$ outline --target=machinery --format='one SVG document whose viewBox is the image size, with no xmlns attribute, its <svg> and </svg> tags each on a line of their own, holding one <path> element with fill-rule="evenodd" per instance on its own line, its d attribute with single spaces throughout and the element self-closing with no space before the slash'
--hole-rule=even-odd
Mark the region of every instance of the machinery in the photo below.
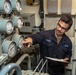
<svg viewBox="0 0 76 75">
<path fill-rule="evenodd" d="M 10 60 L 18 53 L 18 49 L 19 50 L 23 47 L 21 43 L 24 39 L 25 38 L 21 35 L 20 35 L 16 32 L 16 28 L 21 28 L 23 24 L 22 19 L 22 18 L 17 16 L 16 13 L 21 11 L 22 10 L 21 5 L 21 4 L 20 0 L 2 0 L 0 3 L 1 7 L 0 8 L 0 70 L 1 70 L 5 67 L 7 62 L 9 62 L 9 60 Z M 4 75 L 6 74 L 0 73 L 0 75 Z M 13 64 L 12 64 L 13 66 L 15 65 Z"/>
<path fill-rule="evenodd" d="M 36 68 L 35 67 L 33 72 L 32 67 L 31 63 L 32 65 L 31 61 L 32 62 L 31 58 L 33 58 L 32 55 L 33 57 L 32 53 L 31 55 L 27 53 L 22 53 L 24 54 L 21 53 L 23 49 L 24 47 L 22 43 L 23 42 L 25 37 L 24 36 L 19 34 L 19 30 L 23 27 L 23 19 L 20 15 L 20 13 L 22 9 L 21 1 L 19 0 L 2 0 L 0 4 L 1 5 L 0 10 L 0 75 L 14 75 L 16 72 L 16 75 L 48 75 L 48 74 L 43 72 L 42 74 L 42 71 L 44 66 L 47 62 L 47 61 L 46 59 L 43 63 L 43 59 L 40 61 Z M 27 66 L 27 70 L 23 70 L 21 67 L 22 62 L 23 62 L 27 63 L 25 67 Z M 36 53 L 35 51 L 35 47 L 37 49 L 40 47 L 38 46 L 32 46 L 31 49 L 34 50 L 32 51 Z M 38 68 L 40 65 L 40 64 L 42 65 L 39 71 L 38 73 Z M 27 48 L 24 49 L 27 50 Z M 20 55 L 19 55 L 20 53 L 22 54 Z M 27 61 L 26 59 L 27 57 Z"/>
<path fill-rule="evenodd" d="M 22 43 L 26 37 L 30 34 L 35 33 L 39 31 L 39 28 L 35 27 L 36 23 L 35 24 L 36 17 L 35 13 L 28 13 L 24 11 L 25 12 L 21 13 L 22 9 L 22 4 L 20 0 L 1 0 L 0 5 L 0 75 L 50 75 L 47 72 L 48 66 L 47 68 L 48 62 L 47 58 L 45 61 L 43 59 L 39 60 L 40 58 L 39 49 L 39 45 L 37 44 L 38 45 L 33 45 L 29 48 L 24 47 L 24 45 Z M 75 39 L 76 35 L 75 33 L 76 29 L 75 23 L 72 28 L 71 29 L 67 34 L 66 32 L 66 34 L 71 37 L 70 38 L 72 41 L 74 48 L 73 46 L 73 55 L 75 56 L 72 56 L 71 63 L 66 67 L 67 71 L 65 75 L 75 75 L 76 67 L 75 68 L 76 64 L 76 53 L 75 55 L 76 51 L 74 50 L 75 48 L 75 44 L 76 40 Z M 59 15 L 53 16 L 53 15 L 49 17 L 49 15 L 48 14 L 44 14 L 42 11 L 41 14 L 45 15 L 44 20 L 46 21 L 44 21 L 45 23 L 44 24 L 45 30 L 54 28 L 56 26 L 57 22 L 59 19 L 61 15 Z M 58 0 L 49 0 L 47 1 L 51 1 L 53 2 L 48 2 L 48 6 L 48 12 L 56 13 L 58 10 L 57 6 L 58 6 L 57 4 Z M 27 5 L 30 6 L 35 7 L 33 6 L 39 5 L 39 0 L 26 0 Z M 72 16 L 74 23 L 76 19 L 76 15 L 72 15 Z M 56 8 L 53 8 L 56 10 L 52 10 L 52 9 L 54 6 L 55 5 Z M 42 22 L 43 20 L 43 16 L 41 16 L 42 18 Z M 25 0 L 23 2 L 25 5 Z M 51 8 L 49 8 L 50 7 L 49 5 L 51 5 Z M 66 12 L 68 12 L 71 10 L 69 9 L 70 10 Z M 72 0 L 68 1 L 70 2 Z M 50 22 L 51 26 L 49 24 Z M 70 71 L 67 70 L 71 69 L 70 70 Z M 66 2 L 61 2 L 64 3 Z M 42 3 L 41 6 L 42 8 Z M 43 0 L 45 1 L 47 0 Z M 54 2 L 55 4 L 53 4 Z M 45 69 L 45 73 L 44 71 Z M 27 35 L 24 35 L 25 34 Z"/>
</svg>

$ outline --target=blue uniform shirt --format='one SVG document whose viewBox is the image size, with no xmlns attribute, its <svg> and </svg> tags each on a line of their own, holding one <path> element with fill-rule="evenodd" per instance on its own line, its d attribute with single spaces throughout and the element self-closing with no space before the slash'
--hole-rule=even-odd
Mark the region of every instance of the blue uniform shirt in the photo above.
<svg viewBox="0 0 76 75">
<path fill-rule="evenodd" d="M 71 58 L 72 52 L 72 43 L 68 36 L 67 37 L 64 33 L 64 35 L 60 42 L 58 43 L 57 44 L 57 40 L 55 36 L 55 29 L 51 30 L 45 31 L 38 32 L 38 33 L 31 36 L 31 37 L 33 40 L 33 44 L 39 43 L 40 47 L 40 50 L 42 58 L 46 57 L 44 56 L 49 56 L 50 57 L 62 59 L 67 58 L 65 57 Z"/>
<path fill-rule="evenodd" d="M 30 36 L 33 39 L 33 44 L 37 44 L 38 43 L 40 45 L 40 53 L 41 53 L 41 58 L 45 58 L 47 56 L 47 57 L 58 58 L 59 59 L 69 58 L 70 59 L 72 54 L 72 43 L 68 36 L 65 35 L 65 34 L 63 36 L 61 40 L 59 43 L 57 43 L 57 40 L 55 36 L 55 29 L 52 30 L 42 31 L 37 33 L 37 34 L 34 34 L 34 35 Z M 62 70 L 63 70 L 63 65 L 59 63 L 55 63 L 55 64 L 53 63 L 55 67 L 58 66 L 58 68 L 60 68 L 60 70 L 59 71 L 61 70 L 62 67 Z M 61 69 L 60 66 L 61 66 Z M 58 70 L 57 68 L 56 69 Z M 56 64 L 56 65 L 55 65 Z"/>
</svg>

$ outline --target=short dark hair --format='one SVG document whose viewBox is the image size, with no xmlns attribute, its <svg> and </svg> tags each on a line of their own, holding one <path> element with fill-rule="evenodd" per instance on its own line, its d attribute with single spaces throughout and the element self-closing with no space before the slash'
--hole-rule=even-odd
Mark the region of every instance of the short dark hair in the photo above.
<svg viewBox="0 0 76 75">
<path fill-rule="evenodd" d="M 67 29 L 70 29 L 73 23 L 73 21 L 70 15 L 62 15 L 59 21 L 62 21 L 68 24 L 69 24 L 69 28 Z"/>
</svg>

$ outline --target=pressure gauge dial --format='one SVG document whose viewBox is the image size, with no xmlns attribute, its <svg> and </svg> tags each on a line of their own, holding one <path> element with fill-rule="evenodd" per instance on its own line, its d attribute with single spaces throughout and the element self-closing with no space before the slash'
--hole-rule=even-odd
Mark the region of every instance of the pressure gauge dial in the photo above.
<svg viewBox="0 0 76 75">
<path fill-rule="evenodd" d="M 17 21 L 18 27 L 19 29 L 23 27 L 23 25 L 22 18 L 18 18 L 18 23 Z"/>
<path fill-rule="evenodd" d="M 12 41 L 7 40 L 3 42 L 2 45 L 2 49 L 3 53 L 7 53 L 10 58 L 14 57 L 16 54 L 17 50 L 16 43 Z"/>
<path fill-rule="evenodd" d="M 22 5 L 20 0 L 10 0 L 10 1 L 12 5 L 12 10 L 16 11 L 21 12 L 22 8 Z"/>
<path fill-rule="evenodd" d="M 8 34 L 12 33 L 14 28 L 11 22 L 8 22 L 6 25 L 6 31 Z"/>
<path fill-rule="evenodd" d="M 19 29 L 23 27 L 23 22 L 22 17 L 17 16 L 13 15 L 11 18 L 11 19 L 12 20 L 14 27 L 20 28 Z"/>
<path fill-rule="evenodd" d="M 8 52 L 9 57 L 12 57 L 14 55 L 16 48 L 15 46 L 17 46 L 13 43 L 12 43 L 9 45 Z"/>
<path fill-rule="evenodd" d="M 6 13 L 11 13 L 12 10 L 11 5 L 8 1 L 5 1 L 4 4 L 4 9 Z"/>
<path fill-rule="evenodd" d="M 21 37 L 19 39 L 19 45 L 18 43 L 19 48 L 22 48 L 23 46 L 22 41 L 23 43 L 24 39 L 25 38 Z"/>
<path fill-rule="evenodd" d="M 17 47 L 22 48 L 23 46 L 22 42 L 24 41 L 24 37 L 22 35 L 14 34 L 12 38 L 12 42 L 13 41 L 16 43 Z"/>
<path fill-rule="evenodd" d="M 1 0 L 0 5 L 0 13 L 3 14 L 10 14 L 12 11 L 12 6 L 10 1 L 8 0 Z"/>
<path fill-rule="evenodd" d="M 20 0 L 17 0 L 16 5 L 17 11 L 21 11 L 21 9 L 22 11 L 21 4 Z"/>
<path fill-rule="evenodd" d="M 0 21 L 0 33 L 4 33 L 11 34 L 13 31 L 14 27 L 12 21 L 7 19 L 3 19 L 1 20 Z"/>
</svg>

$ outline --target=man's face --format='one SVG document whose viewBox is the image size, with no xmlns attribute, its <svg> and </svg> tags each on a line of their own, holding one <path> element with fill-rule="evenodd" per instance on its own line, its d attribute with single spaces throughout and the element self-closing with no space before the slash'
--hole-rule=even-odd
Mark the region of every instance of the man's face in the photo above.
<svg viewBox="0 0 76 75">
<path fill-rule="evenodd" d="M 62 21 L 59 21 L 55 30 L 55 34 L 59 36 L 62 36 L 67 30 L 68 32 L 69 25 L 66 23 Z"/>
</svg>

